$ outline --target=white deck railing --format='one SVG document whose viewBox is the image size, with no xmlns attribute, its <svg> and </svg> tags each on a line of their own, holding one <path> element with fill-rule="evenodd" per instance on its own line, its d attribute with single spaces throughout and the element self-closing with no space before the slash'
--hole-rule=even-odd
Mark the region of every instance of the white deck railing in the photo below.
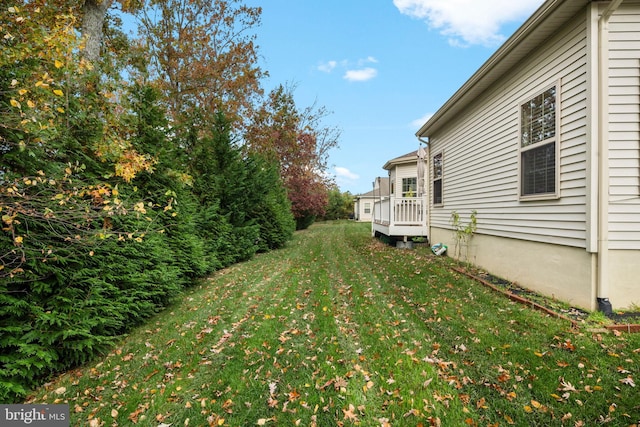
<svg viewBox="0 0 640 427">
<path fill-rule="evenodd" d="M 426 202 L 424 198 L 412 197 L 407 197 L 399 198 L 391 197 L 379 200 L 374 203 L 373 217 L 373 221 L 378 224 L 389 225 L 426 225 Z"/>
</svg>

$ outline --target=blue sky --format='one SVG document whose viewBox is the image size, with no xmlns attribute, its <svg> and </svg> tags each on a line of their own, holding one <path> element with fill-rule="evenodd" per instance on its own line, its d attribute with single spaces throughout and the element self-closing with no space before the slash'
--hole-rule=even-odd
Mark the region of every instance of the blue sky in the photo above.
<svg viewBox="0 0 640 427">
<path fill-rule="evenodd" d="M 341 190 L 357 194 L 371 191 L 374 177 L 387 175 L 382 168 L 386 161 L 417 149 L 418 143 L 415 132 L 491 55 L 544 1 L 538 0 L 247 0 L 246 5 L 263 7 L 262 24 L 256 31 L 263 69 L 271 75 L 263 84 L 266 92 L 280 84 L 293 85 L 296 103 L 299 109 L 312 105 L 323 106 L 332 113 L 323 120 L 324 125 L 341 128 L 339 147 L 330 153 L 330 170 Z"/>
</svg>

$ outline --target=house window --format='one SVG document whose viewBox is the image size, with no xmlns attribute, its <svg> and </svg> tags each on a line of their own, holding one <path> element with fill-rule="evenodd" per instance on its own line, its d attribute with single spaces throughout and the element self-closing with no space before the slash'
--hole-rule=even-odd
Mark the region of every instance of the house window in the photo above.
<svg viewBox="0 0 640 427">
<path fill-rule="evenodd" d="M 556 136 L 557 120 L 556 108 L 557 104 L 557 87 L 553 86 L 537 96 L 522 104 L 520 108 L 521 116 L 520 140 L 521 196 L 525 197 L 545 195 L 555 195 L 557 188 L 557 140 Z"/>
<path fill-rule="evenodd" d="M 366 214 L 370 214 L 371 212 L 371 203 L 365 203 L 364 206 L 364 213 Z"/>
<path fill-rule="evenodd" d="M 441 205 L 443 202 L 442 194 L 443 166 L 443 154 L 438 152 L 433 158 L 433 205 Z"/>
<path fill-rule="evenodd" d="M 416 197 L 417 193 L 417 179 L 416 177 L 413 177 L 409 178 L 403 178 L 402 181 L 402 197 Z"/>
</svg>

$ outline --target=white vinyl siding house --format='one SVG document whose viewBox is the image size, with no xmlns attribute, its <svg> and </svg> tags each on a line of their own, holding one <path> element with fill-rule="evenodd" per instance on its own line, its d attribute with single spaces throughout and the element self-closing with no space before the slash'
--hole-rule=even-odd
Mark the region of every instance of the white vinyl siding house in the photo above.
<svg viewBox="0 0 640 427">
<path fill-rule="evenodd" d="M 452 244 L 451 216 L 455 210 L 465 222 L 473 210 L 477 211 L 478 230 L 472 241 L 471 261 L 500 276 L 582 307 L 593 309 L 598 301 L 608 299 L 619 308 L 640 302 L 640 227 L 640 0 L 625 0 L 611 13 L 608 29 L 598 26 L 601 14 L 612 3 L 583 0 L 547 0 L 538 10 L 417 133 L 421 140 L 428 139 L 430 155 L 429 200 L 429 241 Z M 608 146 L 606 162 L 599 157 L 599 143 Z M 600 46 L 608 47 L 608 59 L 598 60 Z M 608 69 L 603 91 L 599 85 L 603 67 Z"/>
</svg>

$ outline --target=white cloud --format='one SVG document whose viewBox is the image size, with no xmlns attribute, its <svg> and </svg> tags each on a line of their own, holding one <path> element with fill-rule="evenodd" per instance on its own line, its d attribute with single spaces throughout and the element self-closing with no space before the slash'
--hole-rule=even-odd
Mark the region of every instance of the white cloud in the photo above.
<svg viewBox="0 0 640 427">
<path fill-rule="evenodd" d="M 347 70 L 343 77 L 345 79 L 349 81 L 367 81 L 374 78 L 377 74 L 377 70 L 370 67 L 354 70 Z"/>
<path fill-rule="evenodd" d="M 337 61 L 333 60 L 330 61 L 322 63 L 317 67 L 319 71 L 325 72 L 326 73 L 330 73 L 335 69 L 337 65 Z"/>
<path fill-rule="evenodd" d="M 482 1 L 474 0 L 392 0 L 400 12 L 412 17 L 425 20 L 430 26 L 449 38 L 450 44 L 457 46 L 476 44 L 494 46 L 504 41 L 505 37 L 500 32 L 500 28 L 503 24 L 528 17 L 542 4 L 544 0 L 486 0 Z"/>
<path fill-rule="evenodd" d="M 418 129 L 424 125 L 433 115 L 433 113 L 428 113 L 423 116 L 414 120 L 410 124 L 412 128 Z"/>
<path fill-rule="evenodd" d="M 356 61 L 344 60 L 339 61 L 333 60 L 322 62 L 317 66 L 317 70 L 328 74 L 337 69 L 345 70 L 343 78 L 349 81 L 367 81 L 377 76 L 377 69 L 365 65 L 370 64 L 377 64 L 378 60 L 372 56 L 367 57 Z"/>
<path fill-rule="evenodd" d="M 359 60 L 358 63 L 361 66 L 368 63 L 378 63 L 378 61 L 375 57 L 371 56 L 368 56 L 367 58 Z"/>
<path fill-rule="evenodd" d="M 343 167 L 336 166 L 335 168 L 336 176 L 339 178 L 346 178 L 350 180 L 356 180 L 360 178 L 359 175 L 356 174 L 352 172 L 348 169 Z"/>
</svg>

